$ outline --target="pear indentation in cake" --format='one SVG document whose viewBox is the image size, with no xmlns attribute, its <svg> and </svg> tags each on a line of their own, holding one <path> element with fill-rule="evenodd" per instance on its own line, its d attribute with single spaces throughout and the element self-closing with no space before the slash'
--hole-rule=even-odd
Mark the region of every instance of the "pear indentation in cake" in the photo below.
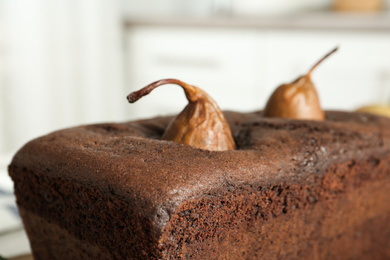
<svg viewBox="0 0 390 260">
<path fill-rule="evenodd" d="M 206 92 L 199 88 L 176 79 L 164 79 L 154 82 L 139 90 L 131 93 L 127 96 L 128 102 L 133 103 L 142 97 L 149 94 L 152 90 L 159 86 L 167 84 L 175 84 L 182 87 L 189 103 L 180 114 L 175 117 L 166 128 L 162 138 L 164 140 L 168 140 L 206 150 L 217 151 L 233 150 L 236 146 L 229 124 L 226 121 L 224 114 L 216 103 Z"/>
<path fill-rule="evenodd" d="M 316 120 L 325 120 L 325 115 L 321 107 L 318 94 L 311 79 L 311 74 L 316 67 L 323 61 L 332 54 L 339 48 L 335 48 L 318 61 L 309 71 L 306 75 L 300 77 L 294 81 L 288 84 L 283 84 L 276 89 L 270 97 L 264 109 L 264 116 L 269 117 L 275 117 L 295 119 Z"/>
</svg>

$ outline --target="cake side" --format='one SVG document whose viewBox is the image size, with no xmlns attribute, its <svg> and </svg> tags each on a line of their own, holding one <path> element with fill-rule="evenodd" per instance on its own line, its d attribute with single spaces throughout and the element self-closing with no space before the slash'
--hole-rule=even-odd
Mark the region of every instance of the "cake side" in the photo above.
<svg viewBox="0 0 390 260">
<path fill-rule="evenodd" d="M 342 164 L 336 164 L 330 167 L 323 176 L 314 176 L 302 184 L 288 185 L 281 183 L 266 187 L 254 187 L 253 183 L 227 186 L 218 193 L 184 202 L 176 211 L 171 218 L 160 241 L 164 259 L 388 259 L 390 255 L 390 228 L 388 224 L 390 217 L 390 206 L 387 193 L 390 187 L 390 156 L 358 162 L 352 160 Z"/>
<path fill-rule="evenodd" d="M 167 235 L 175 231 L 176 220 L 185 204 L 196 208 L 196 201 L 208 201 L 213 198 L 217 208 L 219 198 L 234 198 L 239 204 L 248 199 L 250 194 L 257 194 L 259 199 L 268 197 L 262 193 L 277 186 L 315 189 L 319 184 L 318 180 L 326 177 L 331 165 L 349 162 L 368 162 L 373 165 L 377 163 L 386 169 L 390 147 L 389 119 L 361 114 L 329 112 L 325 122 L 271 119 L 262 118 L 261 112 L 245 114 L 227 112 L 226 116 L 231 126 L 238 145 L 238 151 L 210 152 L 158 139 L 171 118 L 164 118 L 120 124 L 106 124 L 78 127 L 57 132 L 29 143 L 16 154 L 10 167 L 10 174 L 15 183 L 15 190 L 19 207 L 62 228 L 77 238 L 122 256 L 157 258 L 170 254 L 167 245 L 174 243 L 183 254 L 185 241 L 176 241 Z M 298 192 L 297 198 L 305 200 L 305 195 Z M 102 233 L 109 233 L 113 236 L 98 236 Z M 368 169 L 364 174 L 374 172 Z M 307 205 L 315 205 L 314 200 Z M 381 175 L 389 176 L 387 171 Z M 277 203 L 269 204 L 280 207 Z"/>
<path fill-rule="evenodd" d="M 35 260 L 44 259 L 118 259 L 122 257 L 116 252 L 95 243 L 90 243 L 85 240 L 79 239 L 65 229 L 54 223 L 52 223 L 42 217 L 24 209 L 23 207 L 19 207 L 19 211 L 24 223 L 25 228 L 28 235 L 31 246 L 33 250 L 33 255 Z M 145 258 L 144 256 L 134 255 L 139 258 Z"/>
</svg>

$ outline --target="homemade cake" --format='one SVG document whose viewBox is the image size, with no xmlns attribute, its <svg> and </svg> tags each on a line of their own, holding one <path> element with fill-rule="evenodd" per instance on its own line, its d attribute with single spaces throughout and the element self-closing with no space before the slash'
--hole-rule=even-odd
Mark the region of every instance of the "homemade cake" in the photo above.
<svg viewBox="0 0 390 260">
<path fill-rule="evenodd" d="M 236 142 L 236 149 L 225 151 L 210 151 L 159 139 L 172 118 L 168 117 L 118 124 L 110 123 L 84 126 L 62 130 L 34 140 L 23 147 L 15 156 L 8 170 L 14 182 L 17 201 L 30 241 L 35 259 L 390 259 L 390 205 L 388 195 L 390 188 L 390 119 L 362 113 L 326 112 L 324 121 L 265 118 L 260 111 L 252 113 L 224 112 Z"/>
<path fill-rule="evenodd" d="M 321 108 L 317 92 L 310 78 L 313 70 L 326 58 L 337 50 L 337 47 L 314 65 L 307 74 L 288 84 L 280 85 L 271 96 L 264 110 L 252 113 L 222 112 L 214 100 L 203 90 L 175 79 L 162 79 L 128 95 L 129 102 L 134 102 L 161 85 L 173 83 L 182 86 L 189 103 L 177 117 L 163 117 L 133 122 L 90 125 L 62 130 L 34 140 L 23 147 L 15 156 L 8 170 L 14 182 L 18 206 L 29 237 L 35 259 L 361 259 L 390 259 L 390 206 L 388 195 L 390 188 L 390 119 L 365 113 L 325 112 Z"/>
</svg>

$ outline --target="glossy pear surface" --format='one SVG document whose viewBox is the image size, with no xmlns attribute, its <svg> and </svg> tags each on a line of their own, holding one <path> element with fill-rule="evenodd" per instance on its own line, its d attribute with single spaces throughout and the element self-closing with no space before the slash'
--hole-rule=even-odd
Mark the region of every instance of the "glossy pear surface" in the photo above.
<svg viewBox="0 0 390 260">
<path fill-rule="evenodd" d="M 269 117 L 274 117 L 309 120 L 325 120 L 325 115 L 321 107 L 318 94 L 311 79 L 311 74 L 318 65 L 337 50 L 337 48 L 335 48 L 316 63 L 309 71 L 306 75 L 300 77 L 292 83 L 282 85 L 277 88 L 270 97 L 264 109 L 264 116 Z"/>
<path fill-rule="evenodd" d="M 317 120 L 323 120 L 325 116 L 320 104 L 319 98 L 316 90 L 310 78 L 306 76 L 302 76 L 295 81 L 289 84 L 284 84 L 278 87 L 270 97 L 264 110 L 264 115 L 267 117 L 275 117 L 296 119 Z"/>
<path fill-rule="evenodd" d="M 162 137 L 163 140 L 168 140 L 206 150 L 219 151 L 232 150 L 236 147 L 234 139 L 232 135 L 230 127 L 226 121 L 223 113 L 213 99 L 205 92 L 199 88 L 175 79 L 166 79 L 157 81 L 136 92 L 131 93 L 128 97 L 129 102 L 134 102 L 141 97 L 150 93 L 155 87 L 165 84 L 176 84 L 182 87 L 189 102 L 182 112 L 173 119 L 166 129 Z"/>
</svg>

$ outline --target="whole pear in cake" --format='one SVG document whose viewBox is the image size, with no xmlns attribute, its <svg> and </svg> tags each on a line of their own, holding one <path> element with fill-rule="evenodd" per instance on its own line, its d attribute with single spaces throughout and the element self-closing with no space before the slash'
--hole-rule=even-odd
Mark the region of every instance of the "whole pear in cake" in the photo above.
<svg viewBox="0 0 390 260">
<path fill-rule="evenodd" d="M 133 103 L 142 97 L 148 94 L 157 87 L 166 84 L 176 84 L 182 87 L 189 103 L 181 113 L 173 119 L 164 132 L 162 139 L 166 140 L 170 140 L 178 143 L 185 144 L 202 149 L 221 151 L 235 149 L 235 143 L 229 126 L 222 112 L 215 101 L 203 90 L 176 79 L 164 79 L 152 83 L 140 90 L 129 94 L 127 98 L 130 103 Z"/>
<path fill-rule="evenodd" d="M 325 116 L 320 104 L 318 94 L 311 80 L 311 75 L 315 68 L 323 61 L 332 54 L 337 51 L 337 47 L 327 54 L 312 67 L 306 75 L 300 77 L 294 81 L 288 84 L 284 84 L 278 87 L 273 93 L 269 99 L 264 110 L 264 115 L 267 117 L 276 117 L 296 119 L 319 120 L 324 120 Z"/>
</svg>

